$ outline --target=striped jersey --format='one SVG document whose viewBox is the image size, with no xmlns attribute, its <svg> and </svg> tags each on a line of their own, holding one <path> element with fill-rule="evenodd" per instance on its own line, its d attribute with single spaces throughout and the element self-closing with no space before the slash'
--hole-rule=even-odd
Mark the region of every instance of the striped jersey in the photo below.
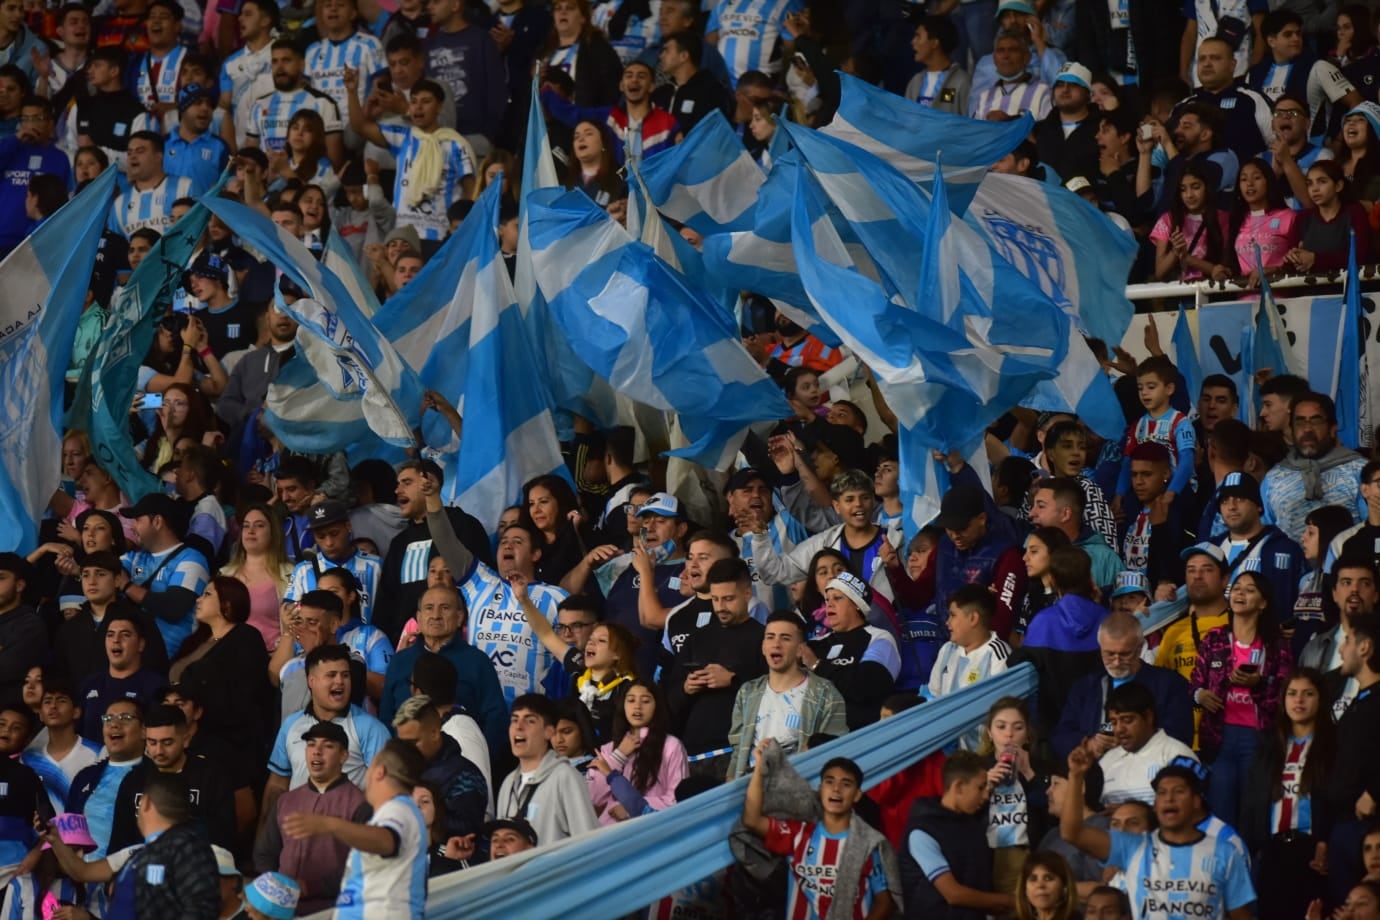
<svg viewBox="0 0 1380 920">
<path fill-rule="evenodd" d="M 232 112 L 238 114 L 240 105 L 253 101 L 246 98 L 256 78 L 270 72 L 272 41 L 267 41 L 259 51 L 252 51 L 246 46 L 237 50 L 227 57 L 222 66 L 219 82 L 219 89 L 222 94 L 229 94 Z"/>
<path fill-rule="evenodd" d="M 428 834 L 424 817 L 410 796 L 400 794 L 379 807 L 367 823 L 371 826 L 387 828 L 395 838 L 397 849 L 390 857 L 350 849 L 334 914 L 338 920 L 410 920 L 424 915 L 427 890 L 428 858 Z"/>
<path fill-rule="evenodd" d="M 461 588 L 469 615 L 469 642 L 489 657 L 499 678 L 507 704 L 511 706 L 517 696 L 540 691 L 542 682 L 555 661 L 531 628 L 511 588 L 493 569 L 481 562 Z M 534 583 L 529 586 L 528 593 L 534 604 L 554 626 L 557 618 L 557 605 L 568 596 L 565 591 L 549 585 Z"/>
<path fill-rule="evenodd" d="M 730 535 L 739 548 L 740 556 L 748 565 L 752 580 L 755 598 L 770 610 L 789 609 L 793 606 L 788 585 L 770 585 L 762 580 L 757 570 L 753 556 L 753 541 L 750 534 L 740 534 L 735 531 Z M 798 543 L 802 542 L 810 535 L 796 519 L 778 510 L 767 524 L 767 534 L 776 555 L 781 558 L 792 551 Z"/>
<path fill-rule="evenodd" d="M 764 843 L 768 851 L 787 857 L 790 875 L 787 909 L 784 916 L 789 920 L 816 920 L 829 916 L 841 858 L 848 836 L 847 832 L 835 835 L 827 831 L 822 823 L 772 818 Z M 861 920 L 867 916 L 877 895 L 886 889 L 886 880 L 881 862 L 874 851 L 863 861 L 862 876 L 857 887 L 857 899 L 849 916 Z"/>
<path fill-rule="evenodd" d="M 822 373 L 839 364 L 843 357 L 839 349 L 828 346 L 815 336 L 808 334 L 793 346 L 787 346 L 783 343 L 775 344 L 768 356 L 791 367 L 806 367 Z"/>
<path fill-rule="evenodd" d="M 305 57 L 305 72 L 314 88 L 329 95 L 335 102 L 340 113 L 349 112 L 343 73 L 347 68 L 357 71 L 359 75 L 358 94 L 362 102 L 372 88 L 374 75 L 384 68 L 384 53 L 380 41 L 369 33 L 357 32 L 340 41 L 322 38 L 308 47 Z"/>
<path fill-rule="evenodd" d="M 1014 775 L 1010 780 L 993 788 L 988 802 L 986 831 L 988 845 L 993 848 L 1029 846 L 1029 819 L 1027 793 L 1019 777 Z"/>
<path fill-rule="evenodd" d="M 155 555 L 141 549 L 122 555 L 122 562 L 132 582 L 146 588 L 154 594 L 173 588 L 180 588 L 190 591 L 198 597 L 203 593 L 210 578 L 207 564 L 200 552 L 183 544 Z M 160 616 L 155 618 L 170 660 L 175 656 L 182 643 L 190 634 L 195 626 L 194 612 L 189 608 L 184 618 L 172 623 Z"/>
<path fill-rule="evenodd" d="M 45 746 L 30 746 L 20 756 L 20 761 L 32 769 L 40 778 L 55 813 L 62 814 L 68 811 L 66 806 L 72 781 L 81 770 L 96 763 L 100 758 L 100 746 L 79 736 L 75 745 L 61 760 L 54 760 Z"/>
<path fill-rule="evenodd" d="M 1196 843 L 1172 844 L 1163 841 L 1160 831 L 1144 834 L 1130 834 L 1110 830 L 1111 844 L 1107 865 L 1123 868 L 1125 888 L 1131 900 L 1134 917 L 1168 917 L 1225 918 L 1228 911 L 1250 904 L 1256 898 L 1247 862 L 1225 837 L 1204 834 Z"/>
<path fill-rule="evenodd" d="M 782 38 L 793 38 L 784 26 L 787 15 L 803 11 L 805 5 L 803 0 L 720 0 L 711 13 L 705 33 L 718 33 L 717 45 L 735 82 L 744 72 L 757 69 L 773 77 L 781 72 L 780 44 Z"/>
<path fill-rule="evenodd" d="M 996 84 L 983 90 L 972 97 L 969 106 L 969 116 L 984 119 L 988 113 L 995 111 L 1014 116 L 1028 112 L 1038 121 L 1048 115 L 1051 107 L 1051 89 L 1049 85 L 1033 76 L 1028 72 L 1023 72 L 1020 78 L 1011 80 L 999 79 Z"/>
<path fill-rule="evenodd" d="M 1291 738 L 1281 774 L 1282 796 L 1272 804 L 1269 828 L 1271 834 L 1281 834 L 1295 831 L 1306 834 L 1314 833 L 1310 794 L 1301 791 L 1300 785 L 1312 739 L 1311 735 L 1301 740 Z"/>
<path fill-rule="evenodd" d="M 411 171 L 420 151 L 421 141 L 414 128 L 393 124 L 378 124 L 398 165 L 394 187 L 393 203 L 396 210 L 397 225 L 413 225 L 422 240 L 441 241 L 449 234 L 448 207 L 464 197 L 461 184 L 464 178 L 474 174 L 476 167 L 465 145 L 453 140 L 439 140 L 444 155 L 444 165 L 442 181 L 437 191 L 415 205 L 409 203 L 407 193 Z"/>
<path fill-rule="evenodd" d="M 342 132 L 342 122 L 339 108 L 333 97 L 312 87 L 305 87 L 295 90 L 273 92 L 256 100 L 250 113 L 247 137 L 258 141 L 258 145 L 265 150 L 285 150 L 289 122 L 295 113 L 304 109 L 315 111 L 322 117 L 327 134 Z"/>
<path fill-rule="evenodd" d="M 1149 517 L 1149 507 L 1141 509 L 1128 526 L 1123 541 L 1121 556 L 1127 571 L 1131 571 L 1144 573 L 1148 571 L 1149 551 L 1152 528 Z"/>
<path fill-rule="evenodd" d="M 366 624 L 372 622 L 372 613 L 381 577 L 382 561 L 376 556 L 356 551 L 347 560 L 336 562 L 328 559 L 319 553 L 313 558 L 298 562 L 294 568 L 283 601 L 288 602 L 298 601 L 304 594 L 317 588 L 319 575 L 332 568 L 343 567 L 352 574 L 360 587 L 360 603 L 361 617 Z"/>
<path fill-rule="evenodd" d="M 140 190 L 130 187 L 116 196 L 110 212 L 109 229 L 127 238 L 138 229 L 150 228 L 162 234 L 173 223 L 172 204 L 180 198 L 192 197 L 195 191 L 194 182 L 190 177 L 165 175 L 159 183 L 151 188 Z"/>
<path fill-rule="evenodd" d="M 180 69 L 189 49 L 179 45 L 159 57 L 153 51 L 146 52 L 140 56 L 135 78 L 135 94 L 140 103 L 151 110 L 156 103 L 177 103 Z"/>
</svg>

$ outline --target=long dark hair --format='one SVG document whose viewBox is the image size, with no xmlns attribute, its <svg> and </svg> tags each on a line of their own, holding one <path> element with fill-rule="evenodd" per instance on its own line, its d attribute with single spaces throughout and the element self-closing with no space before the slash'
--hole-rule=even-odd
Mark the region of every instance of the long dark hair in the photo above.
<svg viewBox="0 0 1380 920">
<path fill-rule="evenodd" d="M 1328 777 L 1334 762 L 1335 746 L 1335 728 L 1331 716 L 1331 701 L 1323 673 L 1311 667 L 1300 667 L 1293 670 L 1284 682 L 1275 721 L 1276 761 L 1281 767 L 1293 742 L 1293 725 L 1288 715 L 1285 699 L 1289 685 L 1297 680 L 1307 680 L 1319 694 L 1319 710 L 1314 722 L 1312 740 L 1300 779 L 1299 790 L 1300 794 L 1308 794 L 1315 789 L 1322 788 L 1317 784 Z M 1283 796 L 1281 770 L 1277 769 L 1271 779 L 1271 801 L 1279 801 Z"/>
<path fill-rule="evenodd" d="M 1352 62 L 1364 56 L 1376 47 L 1377 39 L 1372 22 L 1371 13 L 1367 7 L 1357 2 L 1343 7 L 1339 10 L 1337 15 L 1346 15 L 1352 22 L 1354 34 L 1352 46 L 1349 50 L 1349 58 Z"/>
<path fill-rule="evenodd" d="M 1255 157 L 1242 164 L 1239 171 L 1230 214 L 1228 239 L 1235 240 L 1244 222 L 1251 212 L 1251 208 L 1245 201 L 1240 190 L 1240 176 L 1249 166 L 1257 169 L 1264 178 L 1266 193 L 1265 211 L 1270 212 L 1287 209 L 1283 184 L 1269 164 L 1259 157 Z M 1242 274 L 1247 274 L 1256 266 L 1244 264 L 1237 266 Z"/>
<path fill-rule="evenodd" d="M 1325 622 L 1330 626 L 1336 624 L 1340 617 L 1340 612 L 1330 590 L 1334 582 L 1333 576 L 1323 571 L 1329 546 L 1340 533 L 1352 526 L 1353 522 L 1350 510 L 1341 505 L 1328 505 L 1315 509 L 1306 516 L 1304 524 L 1315 526 L 1318 531 L 1319 552 L 1312 571 L 1314 583 L 1321 595 L 1322 603 L 1321 611 Z"/>
<path fill-rule="evenodd" d="M 1204 162 L 1189 160 L 1184 166 L 1179 178 L 1179 183 L 1188 178 L 1196 178 L 1204 184 L 1204 204 L 1201 217 L 1203 222 L 1204 258 L 1213 263 L 1219 263 L 1222 259 L 1224 239 L 1218 216 L 1215 181 L 1209 177 Z M 1171 227 L 1182 230 L 1188 215 L 1180 190 L 1176 188 L 1170 198 L 1169 211 Z"/>
<path fill-rule="evenodd" d="M 556 526 L 558 534 L 564 524 L 569 524 L 568 517 L 570 512 L 579 510 L 579 501 L 569 482 L 560 476 L 547 474 L 535 477 L 524 484 L 522 488 L 523 499 L 520 506 L 521 516 L 530 520 L 527 509 L 532 489 L 539 487 L 545 489 L 555 500 L 557 507 L 557 517 Z"/>
<path fill-rule="evenodd" d="M 1270 583 L 1261 573 L 1249 570 L 1238 572 L 1236 580 L 1249 577 L 1263 597 L 1266 605 L 1257 618 L 1257 633 L 1267 653 L 1281 641 L 1280 622 L 1275 596 Z M 1234 632 L 1234 623 L 1235 611 L 1228 604 L 1228 630 Z"/>
<path fill-rule="evenodd" d="M 634 754 L 631 780 L 634 787 L 640 792 L 646 793 L 657 781 L 663 758 L 665 742 L 669 732 L 670 718 L 665 698 L 654 682 L 644 679 L 636 679 L 626 686 L 621 703 L 615 711 L 610 741 L 615 747 L 631 729 L 626 714 L 627 694 L 637 687 L 644 688 L 653 697 L 654 709 L 651 721 L 647 728 L 647 734 Z"/>
<path fill-rule="evenodd" d="M 837 549 L 827 547 L 819 550 L 810 559 L 805 580 L 805 586 L 802 591 L 799 603 L 800 612 L 805 615 L 808 621 L 813 613 L 824 605 L 824 599 L 822 592 L 818 590 L 814 582 L 816 567 L 821 559 L 832 556 L 843 563 L 845 570 L 848 570 L 848 559 Z"/>
<path fill-rule="evenodd" d="M 1051 605 L 1057 598 L 1057 594 L 1046 589 L 1043 579 L 1028 578 L 1025 602 L 1027 621 L 1040 611 Z M 1029 536 L 1038 540 L 1044 544 L 1048 552 L 1064 546 L 1071 546 L 1072 542 L 1064 531 L 1055 527 L 1041 526 L 1034 529 Z"/>
</svg>

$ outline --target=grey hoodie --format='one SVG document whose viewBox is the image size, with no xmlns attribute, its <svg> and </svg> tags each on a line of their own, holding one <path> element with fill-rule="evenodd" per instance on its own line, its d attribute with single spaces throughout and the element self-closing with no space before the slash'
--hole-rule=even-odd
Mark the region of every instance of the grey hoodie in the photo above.
<svg viewBox="0 0 1380 920">
<path fill-rule="evenodd" d="M 520 769 L 512 771 L 502 783 L 494 812 L 498 818 L 525 817 L 536 832 L 539 846 L 594 830 L 598 825 L 586 779 L 562 757 L 549 749 L 533 774 L 524 780 Z"/>
</svg>

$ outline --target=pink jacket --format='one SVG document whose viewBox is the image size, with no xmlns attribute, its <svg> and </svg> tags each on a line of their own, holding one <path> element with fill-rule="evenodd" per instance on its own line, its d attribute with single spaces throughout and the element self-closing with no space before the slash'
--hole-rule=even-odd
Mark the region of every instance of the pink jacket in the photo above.
<svg viewBox="0 0 1380 920">
<path fill-rule="evenodd" d="M 650 807 L 659 811 L 667 808 L 676 803 L 675 791 L 680 782 L 688 776 L 687 755 L 681 742 L 676 737 L 668 735 L 664 744 L 662 761 L 656 780 L 651 787 L 642 793 Z M 611 812 L 616 801 L 603 774 L 594 768 L 585 773 L 589 783 L 591 798 L 602 825 L 617 823 Z M 617 769 L 632 783 L 634 761 L 630 758 L 619 767 L 621 756 L 615 753 L 616 744 L 611 742 L 601 746 L 597 754 L 612 768 Z"/>
</svg>

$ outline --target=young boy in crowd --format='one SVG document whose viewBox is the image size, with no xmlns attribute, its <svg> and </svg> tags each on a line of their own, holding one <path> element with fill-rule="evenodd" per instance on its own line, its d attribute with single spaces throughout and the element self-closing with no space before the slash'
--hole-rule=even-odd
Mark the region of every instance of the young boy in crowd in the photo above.
<svg viewBox="0 0 1380 920">
<path fill-rule="evenodd" d="M 920 799 L 912 812 L 901 862 L 906 909 L 909 916 L 945 918 L 952 920 L 980 920 L 989 914 L 1005 914 L 1015 908 L 1012 894 L 993 892 L 991 849 L 987 846 L 985 811 L 988 799 L 987 768 L 976 752 L 957 751 L 948 759 L 943 768 L 944 795 L 938 799 Z"/>
<path fill-rule="evenodd" d="M 1194 473 L 1196 442 L 1194 427 L 1188 415 L 1170 406 L 1179 374 L 1174 364 L 1163 354 L 1146 359 L 1137 367 L 1136 376 L 1137 391 L 1145 413 L 1136 423 L 1124 448 L 1125 458 L 1117 490 L 1117 501 L 1121 502 L 1130 491 L 1131 481 L 1130 457 L 1138 446 L 1148 443 L 1160 444 L 1168 450 L 1172 475 L 1164 498 L 1169 504 L 1190 485 Z"/>
<path fill-rule="evenodd" d="M 829 916 L 835 898 L 851 898 L 854 907 L 847 914 L 879 920 L 893 915 L 896 905 L 889 891 L 884 863 L 891 860 L 890 844 L 853 814 L 854 807 L 862 798 L 863 771 L 852 761 L 843 757 L 831 759 L 823 769 L 818 793 L 823 818 L 817 822 L 772 818 L 763 815 L 766 752 L 773 739 L 766 739 L 759 745 L 744 804 L 743 823 L 753 833 L 764 840 L 767 850 L 787 858 L 791 876 L 786 917 L 790 920 L 813 920 Z M 859 844 L 866 846 L 858 856 Z"/>
<path fill-rule="evenodd" d="M 550 748 L 558 720 L 555 704 L 541 694 L 523 694 L 514 699 L 509 726 L 509 737 L 512 753 L 519 765 L 503 782 L 498 794 L 495 810 L 496 818 L 520 818 L 529 822 L 543 845 L 596 829 L 598 825 L 585 780 L 566 760 Z"/>
<path fill-rule="evenodd" d="M 934 699 L 945 696 L 1005 671 L 1012 648 L 992 631 L 991 624 L 996 612 L 996 596 L 984 585 L 966 585 L 949 596 L 947 623 L 950 639 L 940 650 L 931 673 L 925 697 Z M 968 750 L 975 749 L 979 741 L 979 729 L 975 727 L 959 739 L 960 746 Z"/>
</svg>

